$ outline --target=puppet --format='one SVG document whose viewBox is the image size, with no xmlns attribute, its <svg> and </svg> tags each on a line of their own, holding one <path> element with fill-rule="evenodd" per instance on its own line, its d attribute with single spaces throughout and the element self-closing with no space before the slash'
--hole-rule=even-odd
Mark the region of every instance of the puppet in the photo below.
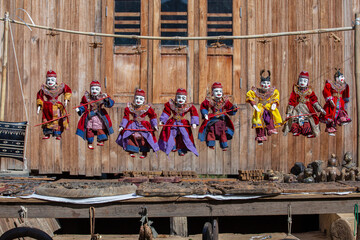
<svg viewBox="0 0 360 240">
<path fill-rule="evenodd" d="M 228 147 L 228 140 L 232 139 L 234 132 L 234 126 L 231 120 L 228 115 L 235 115 L 237 111 L 237 107 L 230 102 L 229 97 L 223 95 L 223 88 L 220 82 L 215 82 L 212 86 L 212 95 L 207 97 L 201 104 L 200 109 L 202 116 L 204 120 L 201 125 L 199 131 L 198 138 L 202 141 L 206 141 L 207 146 L 212 149 L 216 148 L 215 147 L 215 141 L 218 140 L 223 151 L 227 151 Z M 211 110 L 211 113 L 208 112 Z"/>
<path fill-rule="evenodd" d="M 158 130 L 157 123 L 157 116 L 155 112 L 151 106 L 145 103 L 145 91 L 141 89 L 136 90 L 133 103 L 128 103 L 124 111 L 124 116 L 119 128 L 120 133 L 116 141 L 125 151 L 129 152 L 131 157 L 135 157 L 135 153 L 141 152 L 140 158 L 145 158 L 150 150 L 151 149 L 156 152 L 159 148 L 156 137 L 155 138 L 154 130 Z M 146 121 L 146 117 L 149 117 L 150 121 Z"/>
<path fill-rule="evenodd" d="M 96 81 L 92 81 L 90 85 L 90 94 L 87 90 L 81 100 L 80 106 L 75 109 L 79 116 L 81 117 L 78 123 L 76 134 L 81 137 L 88 142 L 88 148 L 92 150 L 94 148 L 93 144 L 95 135 L 97 136 L 97 146 L 103 146 L 105 141 L 107 141 L 110 134 L 114 133 L 111 120 L 105 108 L 111 108 L 114 104 L 114 100 L 110 98 L 107 94 L 101 92 L 101 86 L 100 82 Z"/>
<path fill-rule="evenodd" d="M 61 135 L 63 131 L 69 127 L 69 121 L 67 116 L 67 112 L 65 108 L 70 100 L 72 92 L 69 86 L 68 87 L 65 83 L 57 84 L 57 75 L 54 70 L 49 70 L 46 75 L 46 80 L 45 84 L 42 84 L 41 88 L 37 94 L 37 113 L 38 115 L 42 109 L 42 121 L 47 123 L 42 124 L 43 133 L 44 135 L 43 139 L 49 139 L 53 135 L 57 140 L 61 140 Z M 64 93 L 64 104 L 57 99 Z"/>
<path fill-rule="evenodd" d="M 271 87 L 270 78 L 270 73 L 269 69 L 267 78 L 263 77 L 264 69 L 260 73 L 261 80 L 260 82 L 261 88 L 252 87 L 251 91 L 247 91 L 246 100 L 254 109 L 252 120 L 252 128 L 256 128 L 256 136 L 255 140 L 261 145 L 267 140 L 267 136 L 271 136 L 273 134 L 278 134 L 276 128 L 281 126 L 282 121 L 281 116 L 277 108 L 279 104 L 279 97 L 280 99 L 279 91 L 275 87 Z M 258 99 L 258 103 L 255 102 L 256 98 Z"/>
<path fill-rule="evenodd" d="M 337 131 L 336 127 L 345 125 L 351 122 L 351 120 L 348 115 L 347 111 L 346 111 L 349 100 L 349 85 L 345 81 L 344 75 L 339 71 L 341 70 L 335 69 L 337 70 L 334 76 L 334 81 L 327 80 L 325 86 L 323 90 L 323 95 L 326 101 L 324 109 L 327 113 L 320 116 L 320 121 L 325 123 L 326 127 L 325 131 L 331 136 L 335 136 L 335 132 Z"/>
<path fill-rule="evenodd" d="M 319 135 L 320 131 L 319 126 L 319 118 L 316 112 L 326 113 L 319 103 L 316 95 L 309 85 L 309 73 L 305 71 L 302 71 L 299 76 L 298 83 L 293 85 L 293 90 L 290 96 L 289 103 L 287 108 L 286 117 L 286 123 L 283 130 L 285 137 L 288 132 L 292 132 L 294 137 L 295 136 L 303 135 L 309 138 L 313 138 Z"/>
<path fill-rule="evenodd" d="M 196 109 L 193 104 L 186 103 L 187 96 L 187 92 L 185 89 L 179 88 L 176 93 L 175 100 L 171 99 L 164 105 L 164 109 L 162 114 L 160 117 L 160 124 L 164 125 L 159 138 L 159 146 L 162 151 L 164 151 L 168 156 L 171 151 L 178 151 L 179 156 L 183 156 L 189 151 L 193 152 L 197 156 L 199 155 L 195 146 L 192 132 L 191 127 L 196 128 L 199 124 L 199 118 L 198 113 Z M 189 112 L 191 119 L 191 124 L 186 118 L 186 116 Z"/>
</svg>

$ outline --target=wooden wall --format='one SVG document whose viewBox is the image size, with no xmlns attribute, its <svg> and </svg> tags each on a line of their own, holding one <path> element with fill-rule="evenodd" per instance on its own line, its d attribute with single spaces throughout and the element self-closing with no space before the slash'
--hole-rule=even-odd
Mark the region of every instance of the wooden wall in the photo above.
<svg viewBox="0 0 360 240">
<path fill-rule="evenodd" d="M 187 47 L 179 52 L 172 47 L 161 46 L 160 41 L 140 40 L 144 53 L 136 54 L 132 47 L 114 47 L 114 40 L 61 33 L 52 37 L 47 31 L 11 24 L 15 42 L 26 106 L 29 113 L 29 123 L 26 154 L 27 168 L 43 174 L 60 174 L 68 171 L 71 175 L 99 176 L 103 173 L 116 173 L 126 170 L 194 170 L 202 174 L 236 174 L 238 169 L 272 169 L 288 171 L 295 162 L 307 163 L 319 159 L 326 161 L 334 151 L 340 158 L 347 151 L 351 151 L 356 158 L 356 110 L 354 72 L 354 32 L 340 32 L 334 33 L 342 40 L 336 43 L 328 34 L 308 35 L 304 42 L 297 36 L 271 38 L 269 43 L 262 43 L 257 40 L 235 40 L 231 48 L 209 48 L 205 41 L 189 41 Z M 102 148 L 96 146 L 94 151 L 88 150 L 84 141 L 74 134 L 79 117 L 71 108 L 77 104 L 93 79 L 101 80 L 104 90 L 113 96 L 117 103 L 109 112 L 116 130 L 121 121 L 125 103 L 131 100 L 135 88 L 140 87 L 147 91 L 148 101 L 153 103 L 157 113 L 161 114 L 163 103 L 172 97 L 177 87 L 187 88 L 190 101 L 199 106 L 212 82 L 219 81 L 223 83 L 226 93 L 232 95 L 235 103 L 241 108 L 233 120 L 235 127 L 235 135 L 229 151 L 223 152 L 218 147 L 214 150 L 207 149 L 205 143 L 195 142 L 201 157 L 189 154 L 181 158 L 172 153 L 169 157 L 162 153 L 152 154 L 144 160 L 130 158 L 115 142 L 118 133 L 111 135 L 109 142 Z M 321 93 L 325 80 L 333 77 L 335 67 L 340 67 L 344 73 L 351 90 L 349 113 L 353 120 L 352 124 L 340 129 L 335 137 L 330 137 L 324 132 L 325 126 L 321 124 L 321 136 L 315 139 L 277 135 L 261 146 L 255 144 L 255 130 L 251 129 L 252 108 L 245 103 L 245 93 L 253 86 L 259 86 L 259 73 L 262 68 L 270 69 L 272 73 L 272 83 L 281 91 L 280 112 L 285 118 L 285 111 L 292 86 L 302 70 L 309 71 L 311 84 L 323 105 L 324 101 Z M 356 12 L 360 11 L 360 1 L 348 0 L 233 0 L 233 35 L 244 35 L 351 26 Z M 17 15 L 29 22 L 19 8 L 24 8 L 29 12 L 36 24 L 82 31 L 114 33 L 114 0 L 80 0 L 76 1 L 48 0 L 15 0 L 0 2 L 0 15 L 9 10 L 11 19 Z M 70 129 L 64 133 L 62 141 L 50 140 L 41 140 L 42 134 L 41 128 L 32 126 L 40 122 L 41 117 L 36 114 L 36 94 L 49 68 L 58 73 L 58 81 L 67 83 L 73 91 L 69 112 L 73 114 L 70 118 Z M 26 121 L 11 41 L 9 45 L 7 101 L 5 121 Z M 188 36 L 207 36 L 207 0 L 188 0 L 187 24 Z M 161 28 L 160 0 L 142 0 L 141 5 L 141 35 L 160 35 Z M 23 162 L 2 158 L 0 162 L 1 170 L 23 168 Z M 103 42 L 103 47 L 95 49 L 88 45 L 94 41 Z M 1 21 L 0 34 L 3 37 L 3 25 Z M 3 54 L 1 49 L 0 56 L 1 62 Z"/>
</svg>

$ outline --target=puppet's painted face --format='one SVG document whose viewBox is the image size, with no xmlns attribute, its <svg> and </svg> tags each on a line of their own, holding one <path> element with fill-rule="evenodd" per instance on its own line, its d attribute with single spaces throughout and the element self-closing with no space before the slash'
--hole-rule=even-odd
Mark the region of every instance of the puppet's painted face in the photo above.
<svg viewBox="0 0 360 240">
<path fill-rule="evenodd" d="M 99 95 L 101 91 L 101 87 L 99 86 L 91 86 L 90 90 L 91 94 L 91 95 L 95 96 Z"/>
<path fill-rule="evenodd" d="M 268 90 L 270 87 L 271 86 L 270 81 L 261 81 L 261 83 L 260 84 L 262 89 L 264 90 Z"/>
<path fill-rule="evenodd" d="M 185 95 L 176 95 L 176 99 L 175 97 L 176 103 L 181 105 L 185 104 L 187 96 Z"/>
<path fill-rule="evenodd" d="M 213 96 L 217 98 L 221 98 L 223 95 L 223 89 L 221 88 L 214 88 L 212 91 Z"/>
<path fill-rule="evenodd" d="M 56 81 L 57 83 L 56 77 L 47 77 L 46 80 L 46 85 L 49 87 L 54 87 L 56 85 Z"/>
<path fill-rule="evenodd" d="M 134 101 L 135 105 L 139 106 L 143 105 L 145 101 L 145 97 L 144 96 L 136 95 L 135 94 Z"/>
<path fill-rule="evenodd" d="M 345 81 L 345 77 L 342 75 L 338 75 L 340 76 L 336 77 L 336 81 L 340 83 L 344 83 Z"/>
<path fill-rule="evenodd" d="M 298 81 L 298 85 L 301 87 L 307 87 L 308 85 L 308 81 L 310 81 L 306 78 L 299 78 Z"/>
</svg>

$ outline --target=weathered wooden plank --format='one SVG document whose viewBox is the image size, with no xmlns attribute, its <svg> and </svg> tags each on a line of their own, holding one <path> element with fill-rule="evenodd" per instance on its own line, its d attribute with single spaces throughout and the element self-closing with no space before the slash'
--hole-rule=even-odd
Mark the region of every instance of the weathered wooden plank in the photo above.
<svg viewBox="0 0 360 240">
<path fill-rule="evenodd" d="M 351 212 L 355 203 L 359 202 L 359 198 L 343 198 L 323 199 L 313 199 L 293 200 L 295 199 L 281 200 L 277 199 L 271 200 L 233 201 L 229 202 L 225 201 L 189 201 L 187 202 L 177 201 L 175 205 L 174 202 L 147 202 L 148 213 L 153 217 L 187 217 L 212 216 L 253 216 L 264 215 L 265 211 L 267 215 L 287 215 L 288 208 L 286 204 L 291 203 L 292 215 L 298 215 L 334 213 L 342 213 Z M 28 209 L 28 218 L 89 218 L 89 213 L 88 206 L 84 205 L 57 203 L 31 203 L 23 202 L 21 205 Z M 100 218 L 138 218 L 138 212 L 143 203 L 138 204 L 129 202 L 121 202 L 123 203 L 101 204 L 96 206 L 96 215 Z M 20 203 L 9 203 L 0 205 L 0 217 L 18 217 L 19 208 L 20 210 Z"/>
</svg>

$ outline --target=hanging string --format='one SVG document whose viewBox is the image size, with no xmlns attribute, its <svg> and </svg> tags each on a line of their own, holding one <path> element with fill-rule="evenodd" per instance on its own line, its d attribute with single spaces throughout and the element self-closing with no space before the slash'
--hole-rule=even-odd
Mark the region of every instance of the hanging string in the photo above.
<svg viewBox="0 0 360 240">
<path fill-rule="evenodd" d="M 25 12 L 29 18 L 32 24 L 35 25 L 35 24 L 29 13 L 24 9 L 22 8 L 16 8 Z M 32 30 L 28 24 L 21 18 L 17 15 L 16 15 L 29 29 L 31 32 Z"/>
<path fill-rule="evenodd" d="M 358 204 L 355 204 L 354 207 L 354 215 L 355 219 L 354 224 L 354 236 L 356 236 L 357 226 L 359 223 L 359 219 L 358 208 Z"/>
<path fill-rule="evenodd" d="M 22 83 L 22 79 L 21 79 L 19 67 L 17 58 L 13 35 L 12 30 L 11 24 L 10 22 L 9 26 L 12 43 L 13 50 L 16 64 L 18 77 L 20 87 L 23 101 L 25 113 L 26 117 L 27 125 L 29 125 L 29 120 L 27 108 L 25 102 L 24 92 L 23 90 Z M 28 128 L 27 126 L 26 131 L 24 147 L 24 168 L 26 171 L 27 167 L 26 157 L 27 143 L 27 137 L 26 137 L 28 133 Z"/>
</svg>

